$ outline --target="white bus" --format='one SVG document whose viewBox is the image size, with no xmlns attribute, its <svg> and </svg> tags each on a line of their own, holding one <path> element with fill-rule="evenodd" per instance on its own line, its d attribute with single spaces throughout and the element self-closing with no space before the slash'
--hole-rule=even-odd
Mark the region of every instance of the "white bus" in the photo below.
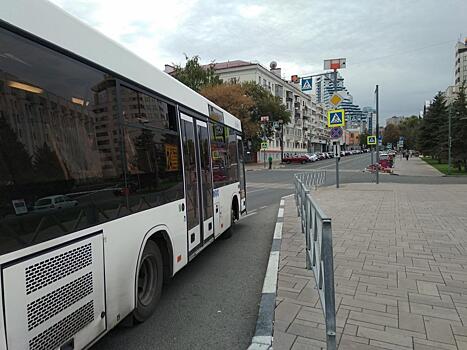
<svg viewBox="0 0 467 350">
<path fill-rule="evenodd" d="M 20 350 L 79 349 L 89 347 L 127 316 L 141 323 L 152 314 L 161 294 L 163 281 L 169 279 L 206 247 L 222 234 L 246 211 L 241 123 L 238 119 L 172 78 L 51 4 L 40 0 L 1 0 L 0 5 L 0 321 L 0 350 Z"/>
</svg>

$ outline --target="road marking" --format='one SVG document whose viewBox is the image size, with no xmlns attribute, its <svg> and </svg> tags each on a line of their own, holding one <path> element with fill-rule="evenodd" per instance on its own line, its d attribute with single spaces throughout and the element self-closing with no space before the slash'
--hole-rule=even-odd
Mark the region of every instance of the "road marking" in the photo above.
<svg viewBox="0 0 467 350">
<path fill-rule="evenodd" d="M 247 190 L 247 194 L 250 194 L 255 192 L 267 190 L 267 188 L 263 188 L 255 190 L 248 191 L 250 190 Z"/>
<path fill-rule="evenodd" d="M 285 201 L 282 199 L 281 198 L 280 205 L 280 206 L 284 206 L 285 205 Z"/>
<path fill-rule="evenodd" d="M 283 222 L 276 222 L 276 224 L 274 234 L 274 239 L 280 239 L 282 238 L 282 234 Z"/>
<path fill-rule="evenodd" d="M 268 264 L 265 277 L 263 286 L 262 293 L 275 293 L 276 291 L 277 279 L 277 274 L 279 262 L 279 251 L 274 251 L 276 252 L 271 252 L 270 255 Z"/>
<path fill-rule="evenodd" d="M 260 210 L 268 207 L 269 206 L 262 206 L 258 209 Z"/>
<path fill-rule="evenodd" d="M 256 210 L 254 211 L 249 212 L 247 215 L 242 216 L 241 220 L 242 218 L 242 220 L 250 216 L 256 215 L 257 214 Z"/>
<path fill-rule="evenodd" d="M 277 216 L 278 218 L 282 218 L 284 214 L 284 208 L 279 208 Z"/>
</svg>

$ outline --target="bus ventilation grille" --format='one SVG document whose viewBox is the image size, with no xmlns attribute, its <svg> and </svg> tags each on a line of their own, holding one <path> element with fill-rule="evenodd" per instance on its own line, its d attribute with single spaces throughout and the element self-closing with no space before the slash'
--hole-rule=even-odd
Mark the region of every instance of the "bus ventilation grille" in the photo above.
<svg viewBox="0 0 467 350">
<path fill-rule="evenodd" d="M 54 349 L 61 345 L 69 339 L 70 339 L 78 332 L 89 324 L 94 320 L 94 307 L 92 300 L 87 303 L 52 326 L 36 336 L 29 341 L 29 350 L 47 350 Z"/>
<path fill-rule="evenodd" d="M 25 269 L 26 277 L 26 292 L 28 295 L 75 272 L 92 264 L 92 254 L 91 243 L 89 243 L 45 260 L 39 262 L 33 265 L 29 266 Z"/>
<path fill-rule="evenodd" d="M 91 294 L 93 291 L 92 272 L 88 272 L 87 274 L 51 292 L 40 298 L 33 301 L 27 305 L 28 327 L 29 331 L 66 309 L 78 301 Z"/>
</svg>

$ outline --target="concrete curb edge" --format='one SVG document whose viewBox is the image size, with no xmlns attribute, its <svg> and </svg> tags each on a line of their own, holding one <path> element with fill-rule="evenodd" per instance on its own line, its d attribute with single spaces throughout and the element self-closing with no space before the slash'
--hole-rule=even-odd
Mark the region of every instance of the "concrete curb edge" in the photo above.
<svg viewBox="0 0 467 350">
<path fill-rule="evenodd" d="M 280 256 L 280 251 L 282 240 L 282 231 L 284 218 L 285 198 L 293 196 L 293 194 L 281 198 L 276 221 L 273 239 L 266 272 L 263 284 L 262 294 L 258 314 L 255 331 L 253 338 L 248 350 L 261 350 L 272 349 L 273 335 L 273 327 L 277 286 L 277 278 Z"/>
</svg>

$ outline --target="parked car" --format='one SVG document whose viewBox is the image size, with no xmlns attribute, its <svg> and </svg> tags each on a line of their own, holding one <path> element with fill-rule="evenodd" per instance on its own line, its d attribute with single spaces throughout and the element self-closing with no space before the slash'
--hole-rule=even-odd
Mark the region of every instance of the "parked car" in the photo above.
<svg viewBox="0 0 467 350">
<path fill-rule="evenodd" d="M 304 164 L 308 162 L 309 162 L 309 158 L 305 155 L 295 155 L 291 156 L 284 156 L 283 161 L 284 162 L 288 164 L 293 163 L 299 163 Z"/>
<path fill-rule="evenodd" d="M 334 158 L 334 153 L 332 152 L 327 152 L 328 158 Z"/>
<path fill-rule="evenodd" d="M 44 197 L 39 199 L 34 203 L 33 210 L 38 211 L 44 210 L 59 209 L 68 208 L 73 207 L 78 205 L 78 201 L 72 199 L 64 195 L 56 195 L 52 196 Z"/>
<path fill-rule="evenodd" d="M 306 158 L 307 156 L 310 162 L 314 162 L 318 160 L 318 156 L 315 154 L 305 154 Z"/>
<path fill-rule="evenodd" d="M 341 157 L 346 156 L 346 152 L 345 151 L 341 151 L 340 154 Z"/>
<path fill-rule="evenodd" d="M 323 153 L 317 153 L 317 156 L 319 160 L 322 160 L 327 158 L 325 154 Z"/>
</svg>

